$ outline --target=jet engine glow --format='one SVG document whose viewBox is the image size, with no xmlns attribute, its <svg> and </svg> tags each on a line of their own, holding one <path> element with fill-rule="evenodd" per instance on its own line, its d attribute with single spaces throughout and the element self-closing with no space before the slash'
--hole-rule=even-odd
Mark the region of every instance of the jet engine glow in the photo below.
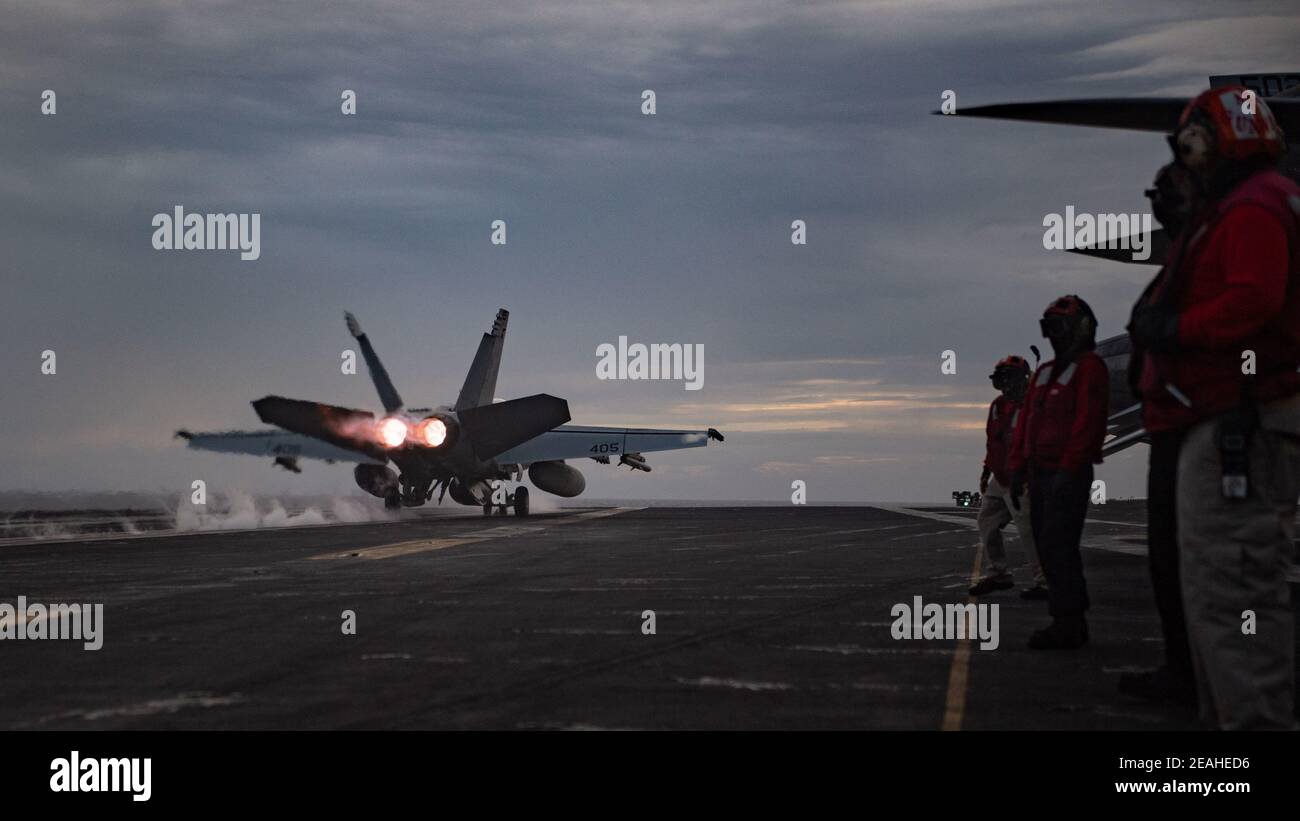
<svg viewBox="0 0 1300 821">
<path fill-rule="evenodd" d="M 402 420 L 392 416 L 381 421 L 377 428 L 379 442 L 389 448 L 396 448 L 401 446 L 405 441 L 408 435 L 408 425 Z"/>
<path fill-rule="evenodd" d="M 424 444 L 430 447 L 439 447 L 447 440 L 447 426 L 442 420 L 436 417 L 429 417 L 419 423 L 416 429 L 416 438 Z"/>
</svg>

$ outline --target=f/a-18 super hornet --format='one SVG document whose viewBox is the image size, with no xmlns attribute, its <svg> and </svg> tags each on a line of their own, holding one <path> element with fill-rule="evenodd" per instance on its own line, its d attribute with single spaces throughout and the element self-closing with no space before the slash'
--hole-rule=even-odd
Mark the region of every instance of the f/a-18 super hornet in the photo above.
<svg viewBox="0 0 1300 821">
<path fill-rule="evenodd" d="M 1099 127 L 1172 134 L 1177 126 L 1181 114 L 1191 99 L 1187 97 L 1141 97 L 1137 98 L 1104 98 L 999 104 L 955 109 L 950 114 L 960 116 Z M 1292 138 L 1279 164 L 1280 172 L 1300 181 L 1300 72 L 1210 76 L 1210 88 L 1240 86 L 1250 90 L 1266 102 L 1282 132 Z M 1140 406 L 1130 390 L 1126 373 L 1132 345 L 1126 333 L 1099 341 L 1095 351 L 1106 363 L 1110 377 L 1110 408 L 1117 409 L 1108 420 L 1109 439 L 1103 447 L 1103 454 L 1109 455 L 1145 440 L 1147 435 L 1140 422 Z M 1135 243 L 1124 241 L 1101 246 L 1070 248 L 1072 252 L 1121 262 L 1163 266 L 1170 243 L 1166 231 L 1160 229 L 1152 232 L 1145 247 L 1152 249 L 1148 258 L 1140 259 L 1117 247 L 1132 248 Z"/>
<path fill-rule="evenodd" d="M 407 409 L 365 332 L 351 313 L 345 313 L 347 328 L 357 342 L 384 409 L 383 414 L 270 395 L 251 403 L 261 420 L 280 430 L 195 433 L 183 430 L 177 433 L 194 449 L 271 457 L 275 464 L 300 473 L 299 458 L 357 462 L 354 477 L 361 489 L 383 499 L 389 509 L 421 506 L 437 492 L 439 504 L 446 494 L 462 505 L 482 506 L 485 515 L 512 506 L 517 516 L 529 514 L 528 488 L 520 485 L 510 494 L 496 484 L 510 480 L 521 482 L 524 471 L 535 488 L 562 497 L 576 497 L 586 489 L 585 476 L 565 461 L 587 457 L 607 465 L 613 458 L 635 470 L 651 471 L 643 453 L 706 446 L 709 440 L 723 440 L 717 430 L 672 430 L 570 425 L 568 402 L 546 393 L 505 401 L 493 401 L 509 313 L 501 308 L 490 331 L 484 335 L 454 406 Z"/>
</svg>

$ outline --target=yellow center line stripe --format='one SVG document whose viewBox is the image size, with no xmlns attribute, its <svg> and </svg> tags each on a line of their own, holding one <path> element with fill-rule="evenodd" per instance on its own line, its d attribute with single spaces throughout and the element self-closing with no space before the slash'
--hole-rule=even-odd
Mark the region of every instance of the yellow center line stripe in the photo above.
<svg viewBox="0 0 1300 821">
<path fill-rule="evenodd" d="M 554 526 L 574 523 L 642 509 L 638 507 L 621 507 L 586 512 L 549 520 L 539 520 L 535 524 L 521 525 L 505 525 L 478 532 L 449 537 L 430 538 L 391 543 L 361 549 L 321 554 L 308 557 L 312 560 L 328 560 L 357 559 L 378 560 L 440 550 L 463 545 L 489 541 L 494 539 L 530 535 Z"/>
<path fill-rule="evenodd" d="M 970 636 L 958 642 L 950 669 L 944 716 L 941 727 L 942 731 L 961 731 L 963 722 L 968 686 L 970 662 L 974 641 Z M 982 542 L 977 550 L 971 576 L 971 584 L 978 582 L 984 546 Z M 967 603 L 977 603 L 976 597 L 968 596 Z"/>
</svg>

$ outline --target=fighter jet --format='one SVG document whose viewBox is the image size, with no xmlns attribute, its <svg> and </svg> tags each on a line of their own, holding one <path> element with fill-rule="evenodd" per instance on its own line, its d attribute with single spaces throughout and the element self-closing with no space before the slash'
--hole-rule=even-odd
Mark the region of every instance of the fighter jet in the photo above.
<svg viewBox="0 0 1300 821">
<path fill-rule="evenodd" d="M 723 441 L 717 430 L 672 430 L 570 425 L 568 402 L 545 393 L 507 401 L 493 401 L 509 314 L 501 308 L 489 332 L 484 334 L 455 405 L 407 409 L 369 339 L 351 313 L 344 313 L 348 329 L 357 342 L 384 410 L 383 414 L 270 395 L 251 403 L 261 420 L 279 429 L 198 433 L 182 430 L 177 433 L 193 449 L 271 457 L 276 465 L 300 473 L 299 458 L 357 462 L 353 474 L 359 487 L 384 501 L 386 508 L 417 507 L 437 496 L 439 504 L 447 493 L 456 503 L 482 507 L 485 516 L 512 506 L 517 517 L 529 515 L 529 490 L 521 484 L 510 494 L 496 484 L 509 480 L 520 482 L 525 471 L 534 487 L 560 497 L 576 497 L 586 489 L 585 476 L 565 461 L 587 457 L 606 465 L 614 458 L 634 470 L 651 471 L 643 453 L 706 446 L 709 440 Z"/>
<path fill-rule="evenodd" d="M 1171 97 L 1105 98 L 1000 104 L 956 109 L 952 116 L 990 118 L 1167 133 L 1174 131 L 1181 113 L 1191 98 Z M 1300 76 L 1300 72 L 1274 74 L 1222 75 L 1209 77 L 1210 87 L 1244 86 L 1266 101 L 1283 132 L 1293 138 L 1279 166 L 1283 173 L 1300 181 Z M 1127 333 L 1098 341 L 1096 352 L 1106 363 L 1110 377 L 1110 408 L 1120 408 L 1108 420 L 1109 439 L 1103 447 L 1103 455 L 1109 455 L 1146 440 L 1147 435 L 1140 423 L 1140 406 L 1128 386 L 1127 369 L 1131 346 Z M 1150 236 L 1151 257 L 1139 261 L 1126 251 L 1107 247 L 1074 248 L 1071 252 L 1118 261 L 1162 266 L 1170 243 L 1162 228 Z M 1133 247 L 1131 243 L 1119 243 L 1125 248 Z"/>
</svg>

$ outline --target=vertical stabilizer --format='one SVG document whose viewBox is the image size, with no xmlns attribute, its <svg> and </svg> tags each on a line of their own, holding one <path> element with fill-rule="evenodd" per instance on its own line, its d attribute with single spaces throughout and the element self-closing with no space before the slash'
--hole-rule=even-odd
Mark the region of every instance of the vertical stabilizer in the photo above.
<svg viewBox="0 0 1300 821">
<path fill-rule="evenodd" d="M 500 362 L 509 314 L 507 310 L 503 308 L 498 311 L 490 332 L 484 334 L 455 406 L 455 410 L 473 408 L 491 404 L 495 393 Z"/>
<path fill-rule="evenodd" d="M 367 336 L 362 330 L 355 316 L 345 311 L 345 319 L 349 332 L 357 341 L 360 347 L 373 383 L 387 412 L 394 413 L 401 410 L 404 404 L 393 383 Z"/>
</svg>

